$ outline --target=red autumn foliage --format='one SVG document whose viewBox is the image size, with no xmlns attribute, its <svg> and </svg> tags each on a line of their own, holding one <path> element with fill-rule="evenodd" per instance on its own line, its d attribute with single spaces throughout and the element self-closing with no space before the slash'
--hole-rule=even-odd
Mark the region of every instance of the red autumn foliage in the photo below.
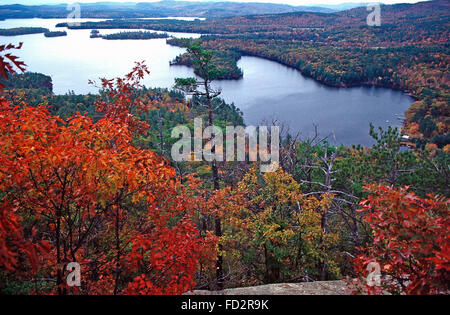
<svg viewBox="0 0 450 315">
<path fill-rule="evenodd" d="M 107 79 L 105 78 L 101 79 L 101 87 L 106 93 L 105 97 L 99 99 L 96 103 L 96 110 L 103 113 L 105 118 L 114 120 L 118 120 L 129 125 L 133 130 L 144 134 L 148 128 L 148 124 L 140 120 L 138 115 L 148 111 L 150 104 L 143 102 L 136 94 L 141 87 L 140 82 L 144 77 L 146 75 L 150 73 L 144 62 L 137 62 L 133 70 L 123 78 Z"/>
<path fill-rule="evenodd" d="M 48 251 L 48 243 L 44 241 L 35 241 L 34 237 L 36 233 L 36 229 L 31 229 L 28 233 L 31 237 L 27 239 L 24 236 L 24 230 L 21 224 L 23 219 L 17 212 L 18 208 L 18 204 L 7 198 L 8 194 L 2 194 L 0 210 L 0 261 L 2 266 L 7 270 L 15 270 L 19 263 L 19 260 L 23 261 L 29 265 L 33 271 L 35 271 L 42 255 Z M 0 170 L 0 191 L 5 192 L 4 188 L 12 184 L 12 181 L 18 179 L 20 175 L 15 171 L 18 169 L 20 162 L 24 160 L 20 152 L 15 152 L 14 156 L 7 157 L 5 153 L 8 149 L 8 144 L 15 140 L 12 138 L 6 141 L 5 136 L 10 136 L 14 129 L 18 129 L 20 127 L 9 122 L 8 112 L 12 110 L 4 99 L 0 99 L 0 112 L 1 132 L 2 136 L 0 140 L 0 162 L 2 165 L 2 170 Z M 11 173 L 7 171 L 8 168 L 13 169 Z"/>
<path fill-rule="evenodd" d="M 448 232 L 450 228 L 449 203 L 448 199 L 438 196 L 430 195 L 426 198 L 421 198 L 404 188 L 399 188 L 371 185 L 366 188 L 370 195 L 362 203 L 365 219 L 373 231 L 373 244 L 367 246 L 355 260 L 355 269 L 362 281 L 368 275 L 367 266 L 370 262 L 378 262 L 382 274 L 380 286 L 369 286 L 363 281 L 359 283 L 359 290 L 371 293 L 380 293 L 384 292 L 408 294 L 436 294 L 449 292 L 450 276 L 450 236 Z"/>
<path fill-rule="evenodd" d="M 195 282 L 194 276 L 199 262 L 208 257 L 214 257 L 214 249 L 215 239 L 210 233 L 207 238 L 198 238 L 199 232 L 191 220 L 181 220 L 175 228 L 168 228 L 166 227 L 146 233 L 142 233 L 136 236 L 132 241 L 132 249 L 128 255 L 129 267 L 133 271 L 144 270 L 148 268 L 152 269 L 153 274 L 151 275 L 144 273 L 138 276 L 130 283 L 125 291 L 126 294 L 179 294 L 192 289 Z M 150 256 L 148 253 L 154 253 Z"/>
<path fill-rule="evenodd" d="M 6 51 L 14 49 L 21 49 L 23 44 L 24 43 L 20 43 L 20 44 L 16 46 L 12 44 L 4 45 L 0 45 L 0 77 L 8 80 L 8 73 L 12 74 L 16 73 L 14 66 L 15 67 L 22 71 L 25 71 L 25 62 L 21 61 L 17 59 L 19 58 Z M 0 89 L 5 88 L 0 82 Z"/>
</svg>

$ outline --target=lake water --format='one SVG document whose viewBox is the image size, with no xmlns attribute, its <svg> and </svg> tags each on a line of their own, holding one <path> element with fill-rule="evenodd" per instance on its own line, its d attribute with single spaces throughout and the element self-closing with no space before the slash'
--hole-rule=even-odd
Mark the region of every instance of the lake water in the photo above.
<svg viewBox="0 0 450 315">
<path fill-rule="evenodd" d="M 246 124 L 258 125 L 262 122 L 275 120 L 289 126 L 292 133 L 299 133 L 302 138 L 311 136 L 316 125 L 321 135 L 332 135 L 331 140 L 338 144 L 359 144 L 368 145 L 373 142 L 368 134 L 370 121 L 376 126 L 400 126 L 400 119 L 414 99 L 400 92 L 382 88 L 369 87 L 347 88 L 331 88 L 304 77 L 298 71 L 274 62 L 254 57 L 243 57 L 238 63 L 244 73 L 244 79 L 220 81 L 214 84 L 222 89 L 222 97 L 228 102 L 233 102 L 243 111 Z M 0 37 L 0 43 L 15 43 L 24 42 L 23 48 L 16 53 L 28 66 L 27 71 L 39 72 L 52 76 L 55 94 L 63 94 L 69 91 L 77 93 L 96 93 L 97 87 L 88 84 L 88 80 L 97 80 L 101 77 L 111 78 L 123 75 L 130 71 L 136 61 L 146 61 L 152 74 L 142 82 L 147 86 L 172 88 L 175 77 L 188 77 L 194 75 L 192 69 L 182 66 L 169 66 L 169 62 L 186 49 L 167 45 L 164 39 L 138 40 L 116 40 L 90 39 L 90 30 L 67 30 L 68 36 L 64 37 L 46 38 L 41 34 L 7 37 Z M 45 27 L 51 29 L 59 22 L 67 22 L 63 19 L 17 19 L 13 20 L 0 21 L 0 28 L 27 26 Z M 198 38 L 200 34 L 168 33 L 173 36 Z M 101 34 L 114 33 L 122 30 L 100 30 Z M 98 21 L 98 19 L 85 19 L 82 21 Z"/>
</svg>

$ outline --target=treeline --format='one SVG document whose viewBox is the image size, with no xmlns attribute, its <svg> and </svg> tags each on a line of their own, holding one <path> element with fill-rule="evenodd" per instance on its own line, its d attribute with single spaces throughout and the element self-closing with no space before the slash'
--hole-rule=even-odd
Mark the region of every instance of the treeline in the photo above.
<svg viewBox="0 0 450 315">
<path fill-rule="evenodd" d="M 109 20 L 97 22 L 85 22 L 78 25 L 70 25 L 67 23 L 58 23 L 55 27 L 66 27 L 70 29 L 147 29 L 160 31 L 177 32 L 190 32 L 189 25 L 200 25 L 200 20 L 191 21 L 177 20 L 160 20 L 118 19 L 116 20 Z"/>
<path fill-rule="evenodd" d="M 204 46 L 217 50 L 233 50 L 241 54 L 261 57 L 278 62 L 297 69 L 305 75 L 313 78 L 327 85 L 345 87 L 363 85 L 374 85 L 402 90 L 412 94 L 418 99 L 406 113 L 407 123 L 404 130 L 413 138 L 421 138 L 430 139 L 437 134 L 444 135 L 449 132 L 448 127 L 450 114 L 448 109 L 449 99 L 448 89 L 449 83 L 445 75 L 448 71 L 449 52 L 447 47 L 423 47 L 411 46 L 396 48 L 350 48 L 346 49 L 323 46 L 319 47 L 306 44 L 299 46 L 295 43 L 280 41 L 249 40 L 247 41 L 218 39 L 208 40 L 207 36 L 204 40 Z"/>
<path fill-rule="evenodd" d="M 45 37 L 52 37 L 67 36 L 67 32 L 65 31 L 50 31 L 50 30 L 46 28 L 36 27 L 17 27 L 19 28 L 1 29 L 0 30 L 0 36 L 18 36 L 23 35 L 38 34 L 43 33 Z"/>
</svg>

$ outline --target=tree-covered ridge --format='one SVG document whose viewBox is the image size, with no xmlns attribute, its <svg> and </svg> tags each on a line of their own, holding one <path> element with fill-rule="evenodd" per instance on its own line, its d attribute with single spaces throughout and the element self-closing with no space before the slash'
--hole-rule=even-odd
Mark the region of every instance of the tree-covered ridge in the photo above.
<svg viewBox="0 0 450 315">
<path fill-rule="evenodd" d="M 0 79 L 1 84 L 8 90 L 27 89 L 41 89 L 48 90 L 48 92 L 53 92 L 53 85 L 51 77 L 40 73 L 26 72 L 22 74 L 10 74 L 7 79 Z"/>
</svg>

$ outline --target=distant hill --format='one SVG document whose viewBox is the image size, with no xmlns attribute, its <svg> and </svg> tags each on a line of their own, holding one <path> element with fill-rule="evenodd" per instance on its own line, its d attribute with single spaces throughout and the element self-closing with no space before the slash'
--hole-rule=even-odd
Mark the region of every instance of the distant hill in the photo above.
<svg viewBox="0 0 450 315">
<path fill-rule="evenodd" d="M 216 27 L 221 28 L 225 25 L 241 25 L 240 31 L 243 31 L 243 25 L 250 29 L 254 29 L 257 25 L 260 31 L 271 31 L 286 30 L 290 28 L 315 27 L 330 29 L 352 27 L 365 26 L 368 13 L 367 8 L 365 6 L 332 13 L 308 12 L 294 12 L 254 15 L 239 17 L 231 17 L 224 19 L 220 19 L 220 27 L 217 21 L 206 21 L 201 24 L 211 24 L 210 26 L 217 25 Z M 381 5 L 383 25 L 394 23 L 400 27 L 405 27 L 405 23 L 411 27 L 417 27 L 421 25 L 420 23 L 434 22 L 443 27 L 448 27 L 450 19 L 450 0 L 433 0 L 410 4 Z"/>
<path fill-rule="evenodd" d="M 406 23 L 413 26 L 417 26 L 421 23 L 441 21 L 440 25 L 448 27 L 450 12 L 450 1 L 446 0 L 435 0 L 431 1 L 425 1 L 412 4 L 381 5 L 382 15 L 382 24 L 393 23 L 399 26 L 405 26 L 402 24 Z M 362 7 L 336 13 L 339 18 L 338 20 L 344 25 L 349 23 L 353 25 L 366 23 L 367 11 L 366 7 Z"/>
<path fill-rule="evenodd" d="M 350 10 L 351 9 L 361 7 L 368 7 L 366 6 L 370 3 L 377 2 L 375 1 L 371 2 L 351 3 L 343 3 L 334 5 L 326 4 L 317 4 L 316 6 L 318 7 L 325 8 L 336 11 Z"/>
<path fill-rule="evenodd" d="M 330 8 L 302 6 L 294 6 L 283 4 L 261 3 L 217 2 L 198 2 L 176 1 L 161 1 L 150 3 L 132 3 L 130 2 L 118 3 L 105 2 L 81 4 L 81 13 L 83 18 L 141 18 L 158 17 L 181 16 L 202 17 L 206 18 L 236 16 L 240 15 L 289 13 L 298 11 L 330 13 L 335 11 Z M 0 19 L 19 18 L 63 18 L 67 16 L 68 12 L 64 3 L 57 5 L 37 5 L 33 6 L 17 5 L 6 5 L 0 6 Z"/>
</svg>

